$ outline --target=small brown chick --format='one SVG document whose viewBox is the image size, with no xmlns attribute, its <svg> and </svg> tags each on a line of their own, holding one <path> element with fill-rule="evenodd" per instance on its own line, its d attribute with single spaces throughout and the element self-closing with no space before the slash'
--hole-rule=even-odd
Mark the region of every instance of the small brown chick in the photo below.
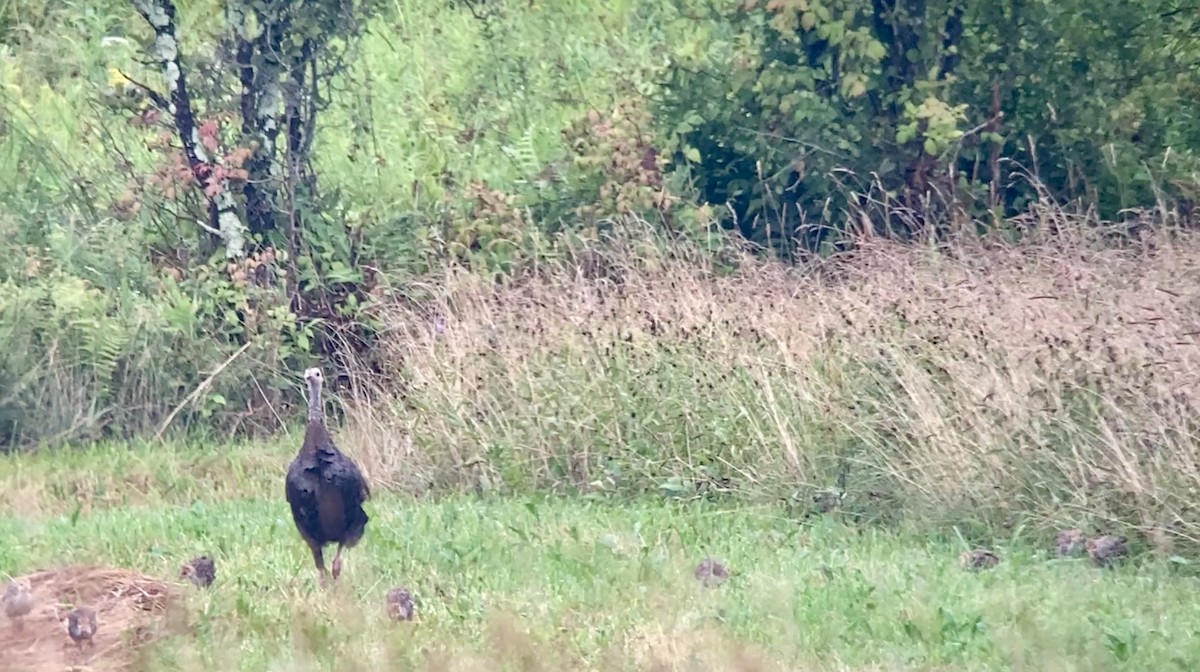
<svg viewBox="0 0 1200 672">
<path fill-rule="evenodd" d="M 206 555 L 201 555 L 184 564 L 181 568 L 180 574 L 180 578 L 187 579 L 197 586 L 204 587 L 208 587 L 214 582 L 216 574 L 215 561 L 210 557 Z"/>
<path fill-rule="evenodd" d="M 21 619 L 30 613 L 34 606 L 34 599 L 29 582 L 25 579 L 19 579 L 8 582 L 3 597 L 3 603 L 5 615 L 16 623 L 19 628 L 22 624 Z"/>
<path fill-rule="evenodd" d="M 386 605 L 388 616 L 393 620 L 398 621 L 405 620 L 409 621 L 413 620 L 416 610 L 411 591 L 403 587 L 390 589 L 386 596 Z"/>
<path fill-rule="evenodd" d="M 1104 535 L 1089 539 L 1085 543 L 1086 551 L 1096 565 L 1100 567 L 1109 567 L 1127 555 L 1126 538 L 1114 535 Z"/>
<path fill-rule="evenodd" d="M 965 551 L 959 555 L 959 559 L 960 565 L 963 570 L 970 570 L 974 571 L 993 568 L 999 564 L 1000 558 L 997 554 L 991 551 L 980 549 Z"/>
<path fill-rule="evenodd" d="M 694 576 L 705 587 L 713 587 L 724 583 L 730 576 L 729 570 L 717 560 L 710 558 L 706 558 L 694 569 Z"/>
<path fill-rule="evenodd" d="M 1073 556 L 1080 555 L 1083 551 L 1085 547 L 1085 536 L 1082 530 L 1077 528 L 1074 528 L 1066 530 L 1060 531 L 1056 538 L 1056 551 L 1058 556 Z"/>
<path fill-rule="evenodd" d="M 68 616 L 67 630 L 70 637 L 81 650 L 84 641 L 88 642 L 89 648 L 94 646 L 93 638 L 98 628 L 97 617 L 95 611 L 88 607 L 78 607 L 71 611 Z"/>
</svg>

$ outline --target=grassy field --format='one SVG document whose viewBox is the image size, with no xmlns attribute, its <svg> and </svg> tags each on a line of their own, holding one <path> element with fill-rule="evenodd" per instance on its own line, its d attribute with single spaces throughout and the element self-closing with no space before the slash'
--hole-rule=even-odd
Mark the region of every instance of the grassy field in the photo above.
<svg viewBox="0 0 1200 672">
<path fill-rule="evenodd" d="M 429 308 L 390 304 L 384 316 L 394 333 L 383 356 L 407 383 L 401 395 L 366 397 L 371 380 L 349 375 L 328 404 L 342 419 L 337 440 L 363 463 L 378 494 L 367 542 L 351 553 L 344 587 L 332 596 L 317 591 L 310 557 L 292 527 L 282 495 L 282 473 L 300 440 L 297 428 L 269 443 L 232 444 L 210 437 L 190 445 L 149 443 L 6 457 L 0 475 L 0 572 L 22 573 L 64 562 L 111 564 L 170 579 L 184 560 L 203 551 L 217 556 L 220 577 L 211 591 L 189 591 L 195 633 L 162 642 L 153 653 L 159 665 L 182 669 L 366 669 L 388 663 L 420 669 L 1188 669 L 1200 661 L 1194 565 L 1196 554 L 1194 415 L 1196 241 L 1183 234 L 1118 249 L 1088 241 L 958 242 L 933 251 L 884 243 L 865 245 L 854 259 L 807 275 L 764 263 L 722 277 L 696 264 L 625 253 L 620 285 L 554 267 L 530 281 L 498 287 L 467 274 L 447 272 L 430 305 L 445 316 L 442 332 L 431 327 Z M 1111 573 L 1048 553 L 1054 529 L 1071 526 L 1129 535 L 1134 558 Z M 420 624 L 390 624 L 384 617 L 383 594 L 401 583 L 423 598 Z M 689 573 L 709 553 L 740 573 L 724 587 L 702 591 Z M 996 549 L 1005 559 L 997 569 L 973 575 L 957 568 L 957 554 L 975 544 Z M 830 491 L 844 492 L 840 510 L 817 515 L 817 500 Z"/>
<path fill-rule="evenodd" d="M 1045 200 L 986 235 L 950 235 L 909 245 L 863 238 L 852 254 L 799 267 L 704 249 L 631 217 L 611 222 L 611 236 L 577 227 L 532 270 L 503 279 L 444 264 L 429 251 L 480 222 L 442 208 L 481 180 L 545 217 L 548 232 L 589 187 L 571 156 L 572 127 L 595 111 L 608 131 L 616 102 L 644 97 L 669 48 L 685 52 L 718 37 L 663 3 L 543 1 L 481 21 L 447 3 L 396 0 L 361 43 L 355 80 L 323 115 L 315 146 L 323 191 L 340 194 L 343 219 L 380 271 L 357 318 L 379 330 L 368 354 L 334 342 L 327 372 L 339 443 L 362 462 L 376 490 L 369 530 L 338 590 L 323 593 L 283 501 L 283 471 L 301 440 L 295 424 L 274 440 L 230 444 L 219 429 L 300 415 L 265 392 L 296 381 L 294 319 L 265 324 L 243 351 L 234 308 L 245 302 L 214 266 L 172 256 L 188 247 L 173 218 L 126 220 L 115 204 L 128 192 L 157 205 L 142 183 L 163 158 L 147 148 L 148 133 L 104 101 L 117 67 L 158 82 L 129 37 L 147 32 L 127 3 L 46 1 L 11 45 L 0 45 L 0 170 L 24 179 L 0 180 L 0 234 L 15 243 L 0 264 L 0 426 L 20 429 L 24 447 L 68 443 L 72 449 L 0 457 L 0 579 L 66 563 L 110 565 L 174 581 L 182 561 L 206 551 L 218 560 L 218 582 L 208 591 L 183 586 L 195 628 L 154 646 L 146 670 L 432 669 L 1128 670 L 1200 668 L 1200 609 L 1194 581 L 1200 553 L 1200 457 L 1195 449 L 1200 409 L 1200 241 L 1162 212 L 1139 238 Z M 1057 528 L 1127 534 L 1135 557 L 1113 572 L 1048 552 Z M 201 64 L 209 55 L 216 3 L 206 0 L 180 8 L 184 46 Z M 392 624 L 384 616 L 384 593 L 394 585 L 410 585 L 423 600 L 418 623 Z M 699 588 L 691 570 L 706 554 L 725 560 L 738 574 L 721 588 Z M 957 554 L 975 545 L 996 549 L 1005 560 L 988 573 L 960 571 Z M 162 430 L 167 441 L 76 448 L 92 439 Z"/>
<path fill-rule="evenodd" d="M 318 590 L 310 557 L 293 528 L 282 495 L 282 474 L 291 446 L 238 446 L 215 454 L 212 448 L 109 449 L 71 457 L 64 466 L 48 456 L 5 459 L 4 486 L 42 487 L 39 513 L 17 514 L 8 506 L 0 519 L 0 566 L 13 574 L 64 563 L 107 564 L 172 579 L 185 559 L 206 551 L 218 560 L 218 579 L 210 589 L 187 589 L 195 631 L 157 644 L 145 669 L 510 669 L 1099 670 L 1192 669 L 1200 658 L 1200 617 L 1194 582 L 1161 561 L 1135 562 L 1111 572 L 1096 568 L 1086 559 L 1054 559 L 1047 550 L 1000 538 L 992 545 L 1005 559 L 994 571 L 966 573 L 956 563 L 963 542 L 904 531 L 855 530 L 831 515 L 800 521 L 771 506 L 735 506 L 647 497 L 618 503 L 609 499 L 458 496 L 419 500 L 382 492 L 369 508 L 372 521 L 366 541 L 350 554 L 342 584 L 330 593 Z M 396 584 L 412 587 L 421 600 L 418 623 L 391 623 L 384 615 L 384 593 Z M 703 589 L 691 575 L 696 562 L 709 555 L 727 562 L 736 575 L 721 587 Z M 122 478 L 142 485 L 128 505 L 104 493 L 103 484 Z M 64 486 L 73 478 L 78 496 Z"/>
</svg>

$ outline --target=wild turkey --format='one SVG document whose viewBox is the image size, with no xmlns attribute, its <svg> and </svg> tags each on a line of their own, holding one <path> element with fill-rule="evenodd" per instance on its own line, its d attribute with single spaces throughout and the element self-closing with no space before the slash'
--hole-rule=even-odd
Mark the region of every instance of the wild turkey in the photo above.
<svg viewBox="0 0 1200 672">
<path fill-rule="evenodd" d="M 323 378 L 320 368 L 310 368 L 303 373 L 310 393 L 305 437 L 301 449 L 290 465 L 286 478 L 286 494 L 295 524 L 301 536 L 311 549 L 323 586 L 326 582 L 327 574 L 323 553 L 324 546 L 335 543 L 338 547 L 332 565 L 332 576 L 335 581 L 342 571 L 342 554 L 345 549 L 354 547 L 361 539 L 369 519 L 361 505 L 370 498 L 369 487 L 358 466 L 337 448 L 326 428 L 321 395 Z"/>
<path fill-rule="evenodd" d="M 180 573 L 180 578 L 186 579 L 200 587 L 209 587 L 215 580 L 216 572 L 215 561 L 210 557 L 206 555 L 201 555 L 182 565 Z"/>
<path fill-rule="evenodd" d="M 402 587 L 397 587 L 388 591 L 386 598 L 386 608 L 388 616 L 393 620 L 398 621 L 409 621 L 413 620 L 416 609 L 412 593 L 408 588 Z"/>
<path fill-rule="evenodd" d="M 701 561 L 694 570 L 693 575 L 704 587 L 708 588 L 718 586 L 728 580 L 731 574 L 727 567 L 720 562 L 710 557 Z"/>
<path fill-rule="evenodd" d="M 1056 537 L 1056 545 L 1055 549 L 1058 556 L 1073 556 L 1078 555 L 1085 549 L 1086 539 L 1082 530 L 1078 528 L 1073 528 L 1060 531 Z"/>
<path fill-rule="evenodd" d="M 1127 540 L 1124 536 L 1108 535 L 1104 535 L 1089 539 L 1085 542 L 1085 549 L 1097 567 L 1110 567 L 1127 556 L 1128 550 L 1126 544 Z"/>
<path fill-rule="evenodd" d="M 5 615 L 15 623 L 19 629 L 23 626 L 22 619 L 32 611 L 35 601 L 28 580 L 24 579 L 17 579 L 8 583 L 3 596 L 3 603 Z"/>
<path fill-rule="evenodd" d="M 994 552 L 984 549 L 973 549 L 975 550 L 965 551 L 959 555 L 959 562 L 961 569 L 969 571 L 975 571 L 994 568 L 1000 563 L 1001 559 L 999 555 Z"/>
<path fill-rule="evenodd" d="M 94 646 L 93 638 L 98 628 L 97 617 L 95 611 L 88 607 L 78 607 L 70 612 L 68 616 L 67 630 L 70 637 L 81 651 L 83 644 L 86 640 L 90 648 Z"/>
</svg>

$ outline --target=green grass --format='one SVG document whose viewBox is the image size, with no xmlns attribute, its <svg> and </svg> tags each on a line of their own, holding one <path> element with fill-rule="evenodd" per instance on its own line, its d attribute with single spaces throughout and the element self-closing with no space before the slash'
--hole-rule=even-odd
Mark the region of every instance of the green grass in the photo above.
<svg viewBox="0 0 1200 672">
<path fill-rule="evenodd" d="M 1168 563 L 1146 560 L 1112 571 L 1096 569 L 1085 560 L 1050 558 L 1048 552 L 999 539 L 994 546 L 1005 560 L 992 572 L 966 573 L 956 566 L 961 543 L 908 532 L 850 528 L 832 517 L 792 520 L 775 508 L 647 499 L 621 502 L 575 498 L 484 499 L 468 496 L 421 500 L 380 492 L 369 506 L 372 519 L 364 544 L 350 552 L 342 585 L 330 594 L 317 589 L 312 561 L 292 526 L 281 490 L 286 453 L 273 447 L 237 449 L 221 458 L 230 470 L 221 480 L 245 486 L 179 496 L 168 479 L 150 480 L 136 507 L 98 499 L 89 511 L 72 514 L 69 497 L 42 515 L 0 515 L 0 567 L 14 574 L 65 563 L 113 565 L 171 579 L 190 556 L 207 551 L 218 560 L 218 579 L 209 591 L 187 590 L 195 630 L 157 645 L 152 669 L 236 668 L 242 670 L 330 669 L 651 669 L 657 659 L 661 669 L 1035 669 L 1080 670 L 1190 669 L 1200 660 L 1200 614 L 1194 580 L 1176 575 Z M 423 601 L 419 624 L 392 624 L 384 617 L 384 594 L 394 585 L 410 585 Z M 738 574 L 720 589 L 702 590 L 690 572 L 706 554 L 725 560 Z M 68 458 L 59 472 L 113 475 L 112 451 Z M 47 457 L 5 458 L 6 479 L 50 477 Z M 156 464 L 195 465 L 198 451 L 160 447 Z"/>
</svg>

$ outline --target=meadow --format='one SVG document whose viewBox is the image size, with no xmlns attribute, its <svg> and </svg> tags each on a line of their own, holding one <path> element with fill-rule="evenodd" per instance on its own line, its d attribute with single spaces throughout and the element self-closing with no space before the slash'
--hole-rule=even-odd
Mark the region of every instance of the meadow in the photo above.
<svg viewBox="0 0 1200 672">
<path fill-rule="evenodd" d="M 940 160 L 991 151 L 965 130 L 987 118 L 987 102 L 961 118 L 936 97 L 977 96 L 992 51 L 967 52 L 959 89 L 909 82 L 902 88 L 934 96 L 918 109 L 885 104 L 871 114 L 822 85 L 795 98 L 823 62 L 776 80 L 754 71 L 825 52 L 812 35 L 858 27 L 845 58 L 847 91 L 884 72 L 868 26 L 813 10 L 803 45 L 768 40 L 800 3 L 773 3 L 639 2 L 388 2 L 358 40 L 312 140 L 325 210 L 289 242 L 292 259 L 264 243 L 236 264 L 205 248 L 196 197 L 156 189 L 171 133 L 136 122 L 137 79 L 159 84 L 156 66 L 140 63 L 150 32 L 124 1 L 0 3 L 0 176 L 0 235 L 11 243 L 0 273 L 0 579 L 77 564 L 135 571 L 182 597 L 186 615 L 136 654 L 91 658 L 91 669 L 369 670 L 1100 670 L 1195 669 L 1200 661 L 1198 412 L 1200 408 L 1200 245 L 1186 209 L 1164 191 L 1195 189 L 1189 78 L 1167 74 L 1192 62 L 1184 19 L 1115 56 L 1098 47 L 1086 78 L 1056 58 L 1112 39 L 1089 21 L 1121 21 L 1134 4 L 1055 24 L 1072 11 L 1024 7 L 1022 40 L 998 40 L 1030 74 L 997 145 L 1018 164 L 966 186 L 1021 194 L 994 212 L 967 196 L 930 207 L 946 220 L 896 239 L 883 226 L 922 219 L 877 179 L 848 197 L 830 185 L 851 176 L 829 156 L 855 156 L 864 175 L 933 146 Z M 338 445 L 362 465 L 375 492 L 367 534 L 337 588 L 323 592 L 284 502 L 283 475 L 303 436 L 300 371 L 320 363 L 329 382 L 327 409 Z M 220 89 L 222 14 L 207 0 L 178 4 L 181 40 L 205 113 L 237 116 Z M 1052 552 L 1056 531 L 1073 527 L 1127 537 L 1131 556 L 1111 570 Z M 846 233 L 841 245 L 791 257 L 762 249 L 802 207 Z M 728 220 L 739 199 L 700 201 L 749 175 L 760 207 L 751 223 Z M 403 584 L 420 597 L 417 622 L 389 622 L 383 595 Z M 178 580 L 180 563 L 203 552 L 216 558 L 217 582 L 203 589 Z M 1051 194 L 1079 176 L 1089 185 L 1121 220 Z M 692 568 L 711 555 L 735 572 L 723 586 L 699 586 Z M 963 572 L 958 554 L 979 547 L 1002 556 L 993 570 Z M 788 202 L 792 170 L 808 161 L 805 202 Z M 971 44 L 987 44 L 994 16 L 978 11 Z M 921 125 L 926 136 L 895 140 L 897 123 Z M 724 142 L 756 161 L 723 164 Z M 817 127 L 814 148 L 782 137 Z M 256 268 L 287 282 L 246 282 Z M 56 620 L 40 645 L 60 645 Z"/>
<path fill-rule="evenodd" d="M 855 277 L 852 266 L 804 281 L 813 291 L 799 294 L 778 280 L 788 270 L 771 264 L 722 280 L 698 274 L 697 263 L 629 273 L 618 297 L 578 275 L 551 275 L 503 295 L 468 274 L 444 278 L 444 330 L 433 329 L 425 313 L 391 316 L 412 385 L 402 404 L 340 398 L 339 444 L 363 464 L 376 491 L 367 540 L 351 553 L 339 588 L 323 593 L 282 498 L 282 473 L 301 440 L 299 424 L 272 442 L 147 442 L 9 456 L 0 479 L 0 562 L 12 575 L 69 562 L 121 567 L 173 581 L 181 562 L 202 552 L 218 560 L 218 579 L 210 589 L 182 588 L 193 627 L 145 649 L 140 669 L 520 669 L 1104 670 L 1190 669 L 1200 657 L 1187 481 L 1195 453 L 1183 445 L 1146 460 L 1137 434 L 1115 431 L 1116 423 L 1174 441 L 1174 415 L 1149 413 L 1169 402 L 1146 391 L 1180 389 L 1160 379 L 1187 369 L 1149 366 L 1137 358 L 1170 356 L 1185 363 L 1192 354 L 1161 322 L 1188 320 L 1175 304 L 1193 270 L 1184 237 L 1159 246 L 1095 253 L 1080 245 L 941 256 L 885 243 L 856 259 L 870 271 Z M 1072 525 L 1130 535 L 1134 556 L 1113 570 L 1053 554 L 1053 530 Z M 1092 363 L 1113 398 L 1082 404 L 1038 362 L 1058 348 L 1078 348 L 1070 359 Z M 391 623 L 384 614 L 384 593 L 402 584 L 420 597 L 417 623 Z M 710 555 L 736 572 L 725 585 L 705 589 L 691 574 Z M 959 552 L 988 547 L 1003 557 L 999 567 L 975 573 L 959 568 Z M 1029 296 L 1048 295 L 1063 281 L 1074 284 L 1053 313 L 1030 307 Z M 1162 318 L 1136 338 L 1125 330 L 1150 307 Z M 834 318 L 861 325 L 835 341 L 820 341 Z M 1122 355 L 1084 360 L 1089 335 Z M 964 330 L 982 340 L 930 362 Z M 846 303 L 843 291 L 863 298 L 853 313 L 828 312 Z M 989 367 L 947 377 L 934 365 Z M 977 408 L 989 393 L 998 412 L 984 416 Z M 1145 406 L 1105 403 L 1137 393 Z M 1008 264 L 1018 264 L 1027 286 L 1010 280 Z M 725 301 L 723 290 L 757 301 Z M 726 286 L 754 281 L 760 292 Z M 858 381 L 869 361 L 876 377 Z"/>
<path fill-rule="evenodd" d="M 373 518 L 366 542 L 349 555 L 348 570 L 335 590 L 320 591 L 307 551 L 296 535 L 280 493 L 282 468 L 293 448 L 283 443 L 223 448 L 171 446 L 111 447 L 74 459 L 68 475 L 51 457 L 22 459 L 3 476 L 5 488 L 45 486 L 40 514 L 0 517 L 0 563 L 16 572 L 68 562 L 129 568 L 165 578 L 174 577 L 182 560 L 205 551 L 217 559 L 217 581 L 210 587 L 184 589 L 193 627 L 188 634 L 162 639 L 145 652 L 135 669 L 647 670 L 1088 670 L 1191 669 L 1200 657 L 1194 582 L 1160 559 L 1143 561 L 1114 570 L 1097 569 L 1085 558 L 1061 558 L 1017 538 L 996 540 L 1004 562 L 990 572 L 963 572 L 956 562 L 963 540 L 909 529 L 887 531 L 850 526 L 836 515 L 801 520 L 772 505 L 751 506 L 647 497 L 624 501 L 557 496 L 493 497 L 467 495 L 416 498 L 385 492 L 368 508 Z M 420 599 L 417 621 L 393 623 L 385 616 L 383 595 L 397 584 L 411 587 Z M 694 565 L 706 555 L 721 559 L 735 574 L 722 586 L 704 588 L 691 576 Z M 79 486 L 72 496 L 60 488 L 69 477 Z"/>
</svg>

